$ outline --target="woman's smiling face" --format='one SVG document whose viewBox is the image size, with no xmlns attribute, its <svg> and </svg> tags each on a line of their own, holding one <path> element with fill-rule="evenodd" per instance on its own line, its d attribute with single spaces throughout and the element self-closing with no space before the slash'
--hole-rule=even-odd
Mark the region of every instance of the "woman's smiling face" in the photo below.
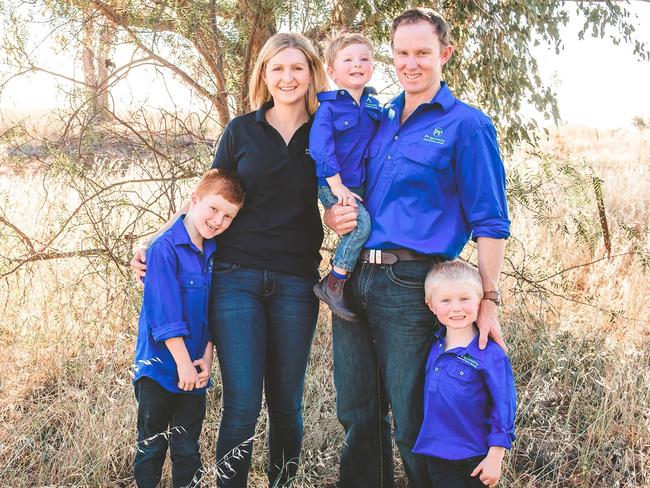
<svg viewBox="0 0 650 488">
<path fill-rule="evenodd" d="M 310 70 L 308 61 L 305 55 L 301 50 L 294 48 L 284 48 L 268 60 L 264 72 L 264 80 L 276 106 L 279 105 L 293 105 L 297 103 L 305 104 L 305 99 L 312 77 Z"/>
</svg>

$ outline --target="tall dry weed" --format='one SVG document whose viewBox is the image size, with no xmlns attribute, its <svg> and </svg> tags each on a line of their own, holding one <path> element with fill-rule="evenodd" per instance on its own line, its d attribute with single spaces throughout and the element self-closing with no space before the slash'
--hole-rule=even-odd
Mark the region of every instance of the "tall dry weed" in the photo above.
<svg viewBox="0 0 650 488">
<path fill-rule="evenodd" d="M 0 486 L 131 486 L 131 463 L 135 450 L 135 404 L 130 375 L 141 292 L 124 266 L 129 259 L 134 238 L 154 231 L 188 192 L 189 185 L 209 158 L 209 150 L 202 146 L 156 146 L 161 154 L 152 156 L 147 147 L 131 146 L 116 150 L 117 135 L 111 134 L 78 141 L 76 149 L 61 144 L 37 149 L 34 155 L 17 153 L 6 143 L 0 179 L 0 216 L 15 227 L 0 222 L 0 334 Z M 641 487 L 650 485 L 650 345 L 647 295 L 650 194 L 644 189 L 650 165 L 647 133 L 609 132 L 562 128 L 537 150 L 522 149 L 507 162 L 513 235 L 508 243 L 503 285 L 506 302 L 502 315 L 519 394 L 518 438 L 507 460 L 502 487 Z M 321 314 L 306 381 L 304 451 L 296 486 L 331 487 L 335 480 L 342 432 L 335 415 L 335 395 L 331 374 L 331 340 L 328 316 Z M 208 484 L 214 480 L 214 448 L 220 416 L 221 384 L 216 366 L 202 441 Z M 262 414 L 255 440 L 251 487 L 265 487 L 265 418 Z M 612 252 L 607 252 L 593 185 L 594 178 L 601 179 Z M 31 252 L 19 229 L 35 248 L 55 237 L 41 258 L 22 262 Z M 475 251 L 470 245 L 464 255 L 473 260 Z M 167 467 L 164 486 L 171 486 Z"/>
</svg>

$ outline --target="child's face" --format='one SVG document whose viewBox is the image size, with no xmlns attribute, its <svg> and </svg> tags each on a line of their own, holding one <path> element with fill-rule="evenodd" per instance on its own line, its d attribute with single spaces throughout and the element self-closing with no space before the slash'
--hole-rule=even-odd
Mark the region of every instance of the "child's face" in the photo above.
<svg viewBox="0 0 650 488">
<path fill-rule="evenodd" d="M 333 65 L 328 67 L 328 73 L 331 79 L 336 83 L 339 88 L 348 89 L 356 89 L 363 88 L 371 79 L 373 72 L 373 61 L 370 48 L 364 44 L 356 43 L 347 46 L 336 53 Z"/>
<path fill-rule="evenodd" d="M 186 217 L 204 239 L 210 239 L 222 233 L 228 228 L 239 211 L 240 207 L 226 200 L 223 196 L 212 193 L 207 193 L 200 197 L 193 192 L 190 208 Z"/>
<path fill-rule="evenodd" d="M 459 329 L 470 327 L 477 318 L 481 298 L 478 290 L 476 284 L 470 282 L 462 281 L 460 282 L 449 282 L 443 283 L 436 287 L 433 292 L 427 303 L 432 312 L 436 315 L 439 321 L 448 328 Z"/>
</svg>

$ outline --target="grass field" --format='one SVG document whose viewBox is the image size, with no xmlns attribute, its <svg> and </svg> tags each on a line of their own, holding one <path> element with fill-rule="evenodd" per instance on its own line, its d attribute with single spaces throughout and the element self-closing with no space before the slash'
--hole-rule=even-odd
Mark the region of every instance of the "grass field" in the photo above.
<svg viewBox="0 0 650 488">
<path fill-rule="evenodd" d="M 170 205 L 179 204 L 195 174 L 209 159 L 209 148 L 169 149 L 162 156 L 149 154 L 145 143 L 117 151 L 110 135 L 81 140 L 69 146 L 39 145 L 29 151 L 15 151 L 20 134 L 5 138 L 0 153 L 0 463 L 0 487 L 47 486 L 131 487 L 131 464 L 135 450 L 135 405 L 130 374 L 141 291 L 123 265 L 130 257 L 134 238 L 152 232 L 169 214 Z M 506 302 L 502 318 L 516 377 L 518 393 L 517 442 L 508 456 L 501 486 L 520 488 L 557 487 L 650 487 L 650 340 L 648 312 L 649 219 L 650 132 L 560 128 L 536 148 L 520 148 L 507 162 L 512 229 L 502 283 Z M 342 430 L 335 418 L 335 395 L 331 375 L 331 341 L 328 316 L 323 309 L 315 340 L 306 384 L 304 453 L 296 487 L 328 487 L 335 481 Z M 208 483 L 215 478 L 213 455 L 219 419 L 221 385 L 216 365 L 202 441 Z M 250 487 L 264 487 L 265 416 L 259 423 Z M 464 256 L 474 258 L 474 249 L 469 245 Z M 172 486 L 168 474 L 164 486 Z"/>
</svg>

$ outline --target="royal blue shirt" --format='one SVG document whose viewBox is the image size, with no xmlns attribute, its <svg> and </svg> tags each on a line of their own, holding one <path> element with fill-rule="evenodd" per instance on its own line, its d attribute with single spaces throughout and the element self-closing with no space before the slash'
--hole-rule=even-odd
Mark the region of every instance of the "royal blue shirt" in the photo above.
<svg viewBox="0 0 650 488">
<path fill-rule="evenodd" d="M 505 352 L 496 343 L 489 341 L 484 351 L 478 348 L 478 334 L 468 346 L 445 350 L 444 326 L 437 334 L 426 364 L 424 403 L 424 420 L 412 452 L 452 460 L 486 455 L 490 446 L 500 446 L 510 449 L 515 438 L 514 428 L 516 397 L 512 368 Z"/>
<path fill-rule="evenodd" d="M 328 186 L 326 178 L 339 174 L 344 185 L 348 187 L 358 187 L 364 184 L 366 176 L 365 160 L 367 156 L 367 149 L 381 115 L 381 104 L 371 94 L 376 93 L 373 88 L 365 87 L 359 105 L 347 90 L 342 89 L 318 93 L 320 105 L 315 115 L 310 134 L 309 145 L 310 154 L 316 163 L 316 172 L 319 186 Z"/>
<path fill-rule="evenodd" d="M 193 244 L 183 222 L 184 215 L 150 245 L 146 253 L 147 273 L 145 279 L 143 303 L 138 325 L 138 334 L 134 364 L 134 381 L 143 376 L 151 378 L 168 391 L 175 393 L 204 394 L 207 387 L 186 391 L 179 389 L 176 362 L 165 344 L 165 340 L 182 336 L 192 361 L 203 357 L 207 343 L 212 340 L 208 325 L 208 300 L 212 276 L 212 256 L 216 248 L 214 239 L 203 240 L 203 252 Z"/>
<path fill-rule="evenodd" d="M 505 190 L 505 171 L 498 147 L 495 128 L 490 119 L 480 111 L 454 98 L 444 81 L 435 97 L 428 103 L 421 104 L 404 123 L 400 123 L 405 101 L 404 92 L 387 105 L 377 132 L 370 145 L 367 169 L 366 195 L 364 203 L 371 217 L 372 229 L 365 247 L 371 249 L 410 249 L 421 253 L 442 255 L 450 259 L 457 257 L 470 237 L 475 240 L 479 237 L 504 238 L 509 237 L 509 223 Z"/>
</svg>

